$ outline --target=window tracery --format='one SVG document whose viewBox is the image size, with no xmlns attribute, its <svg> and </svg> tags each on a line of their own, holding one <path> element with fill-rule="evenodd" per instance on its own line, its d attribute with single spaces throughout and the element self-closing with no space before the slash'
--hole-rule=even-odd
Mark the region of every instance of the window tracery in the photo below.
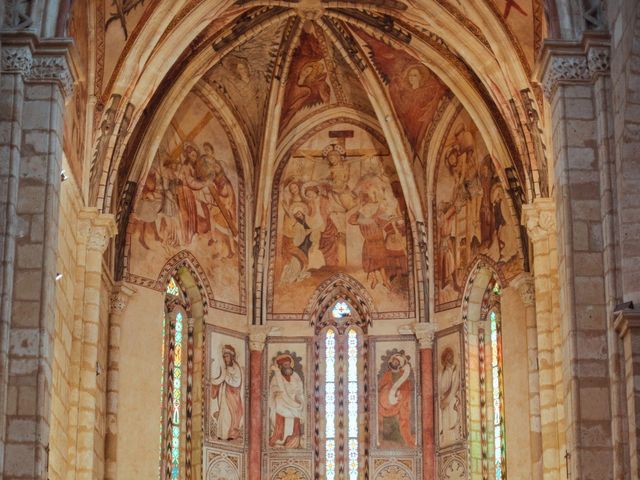
<svg viewBox="0 0 640 480">
<path fill-rule="evenodd" d="M 189 305 L 176 279 L 171 277 L 165 289 L 165 313 L 163 321 L 162 368 L 162 377 L 161 388 L 163 411 L 161 434 L 161 465 L 160 478 L 164 480 L 179 480 L 191 478 L 192 449 L 191 441 L 192 435 L 192 411 L 194 340 L 192 319 L 189 313 Z"/>
<path fill-rule="evenodd" d="M 363 432 L 360 426 L 367 413 L 366 403 L 362 393 L 366 388 L 364 379 L 366 351 L 366 341 L 357 319 L 346 301 L 337 301 L 331 310 L 329 320 L 323 322 L 324 328 L 317 332 L 317 348 L 321 355 L 321 366 L 317 380 L 318 388 L 322 391 L 321 400 L 316 407 L 317 418 L 324 427 L 320 428 L 323 438 L 317 438 L 323 450 L 318 471 L 324 473 L 317 477 L 329 480 L 356 480 L 362 477 L 366 468 L 366 464 Z"/>
</svg>

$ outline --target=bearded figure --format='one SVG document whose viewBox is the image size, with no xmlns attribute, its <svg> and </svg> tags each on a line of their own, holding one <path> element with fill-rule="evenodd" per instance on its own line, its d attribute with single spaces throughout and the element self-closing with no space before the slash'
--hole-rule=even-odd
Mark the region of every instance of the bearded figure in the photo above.
<svg viewBox="0 0 640 480">
<path fill-rule="evenodd" d="M 379 380 L 378 397 L 379 429 L 382 439 L 398 445 L 410 447 L 415 446 L 416 442 L 411 426 L 413 385 L 411 378 L 411 367 L 408 357 L 402 353 L 394 353 L 388 360 L 388 368 Z"/>
<path fill-rule="evenodd" d="M 232 345 L 224 345 L 222 352 L 223 364 L 217 377 L 211 381 L 211 397 L 213 404 L 213 433 L 217 439 L 226 440 L 234 440 L 242 437 L 242 423 L 244 411 L 241 392 L 243 379 L 242 370 L 236 359 L 236 351 Z"/>
<path fill-rule="evenodd" d="M 294 369 L 294 361 L 291 355 L 283 354 L 276 357 L 275 361 L 271 368 L 272 375 L 269 387 L 269 403 L 271 430 L 269 441 L 269 447 L 300 448 L 302 435 L 302 427 L 304 420 L 304 411 L 305 399 L 303 383 L 301 377 Z"/>
</svg>

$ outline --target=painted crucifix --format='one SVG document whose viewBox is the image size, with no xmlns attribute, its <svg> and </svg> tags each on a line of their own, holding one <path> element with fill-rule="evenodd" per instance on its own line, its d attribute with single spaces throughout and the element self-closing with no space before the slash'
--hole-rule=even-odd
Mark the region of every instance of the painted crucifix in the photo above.
<svg viewBox="0 0 640 480">
<path fill-rule="evenodd" d="M 362 260 L 361 255 L 354 252 L 355 257 L 350 259 L 347 250 L 347 231 L 350 225 L 356 225 L 349 221 L 361 206 L 358 190 L 367 176 L 379 178 L 382 173 L 382 165 L 379 159 L 390 154 L 386 149 L 377 148 L 347 148 L 347 140 L 354 137 L 354 130 L 329 131 L 330 143 L 322 149 L 301 149 L 292 153 L 291 173 L 285 181 L 283 195 L 283 205 L 286 216 L 284 225 L 291 225 L 291 230 L 288 236 L 295 246 L 302 268 L 302 274 L 321 268 L 331 270 L 351 264 L 360 264 Z M 300 273 L 294 278 L 288 279 L 285 271 L 285 281 L 300 280 Z M 295 231 L 300 232 L 296 238 Z"/>
</svg>

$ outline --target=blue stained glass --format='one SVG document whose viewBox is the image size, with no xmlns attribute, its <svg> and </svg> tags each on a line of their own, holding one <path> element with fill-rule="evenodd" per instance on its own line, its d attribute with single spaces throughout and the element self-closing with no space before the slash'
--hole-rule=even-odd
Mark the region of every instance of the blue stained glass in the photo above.
<svg viewBox="0 0 640 480">
<path fill-rule="evenodd" d="M 334 307 L 332 311 L 332 316 L 336 319 L 345 317 L 350 315 L 352 313 L 351 312 L 350 308 L 346 302 L 337 302 Z"/>
<path fill-rule="evenodd" d="M 171 444 L 172 446 L 172 463 L 171 478 L 175 480 L 179 478 L 180 470 L 180 417 L 181 405 L 182 383 L 182 365 L 181 361 L 182 353 L 182 340 L 183 314 L 179 311 L 176 315 L 174 337 L 173 341 L 174 345 L 173 393 L 172 391 L 173 409 L 172 421 L 173 425 L 171 432 L 172 436 Z"/>
</svg>

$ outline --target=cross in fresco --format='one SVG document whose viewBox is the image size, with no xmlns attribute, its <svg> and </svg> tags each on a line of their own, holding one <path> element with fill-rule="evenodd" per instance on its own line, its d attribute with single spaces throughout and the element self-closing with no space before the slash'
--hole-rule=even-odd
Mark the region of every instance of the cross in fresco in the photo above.
<svg viewBox="0 0 640 480">
<path fill-rule="evenodd" d="M 180 140 L 179 144 L 169 153 L 169 157 L 171 160 L 175 160 L 181 155 L 183 143 L 189 141 L 193 141 L 197 135 L 201 132 L 212 118 L 213 117 L 211 113 L 207 112 L 197 125 L 188 133 L 183 132 L 179 125 L 175 120 L 175 118 L 171 121 L 171 125 L 174 129 Z"/>
<path fill-rule="evenodd" d="M 346 145 L 346 138 L 353 138 L 354 134 L 353 130 L 339 130 L 335 131 L 329 131 L 329 138 L 334 140 L 334 144 L 338 145 L 344 149 L 347 154 L 344 156 L 354 160 L 376 156 L 388 156 L 389 154 L 388 150 L 366 149 L 355 149 L 347 150 Z M 292 158 L 323 158 L 322 150 L 308 149 L 300 149 L 293 153 Z"/>
<path fill-rule="evenodd" d="M 516 0 L 506 0 L 506 3 L 504 12 L 503 16 L 506 20 L 511 12 L 512 7 L 513 8 L 518 11 L 524 16 L 528 16 L 528 15 L 524 9 L 518 4 Z"/>
</svg>

